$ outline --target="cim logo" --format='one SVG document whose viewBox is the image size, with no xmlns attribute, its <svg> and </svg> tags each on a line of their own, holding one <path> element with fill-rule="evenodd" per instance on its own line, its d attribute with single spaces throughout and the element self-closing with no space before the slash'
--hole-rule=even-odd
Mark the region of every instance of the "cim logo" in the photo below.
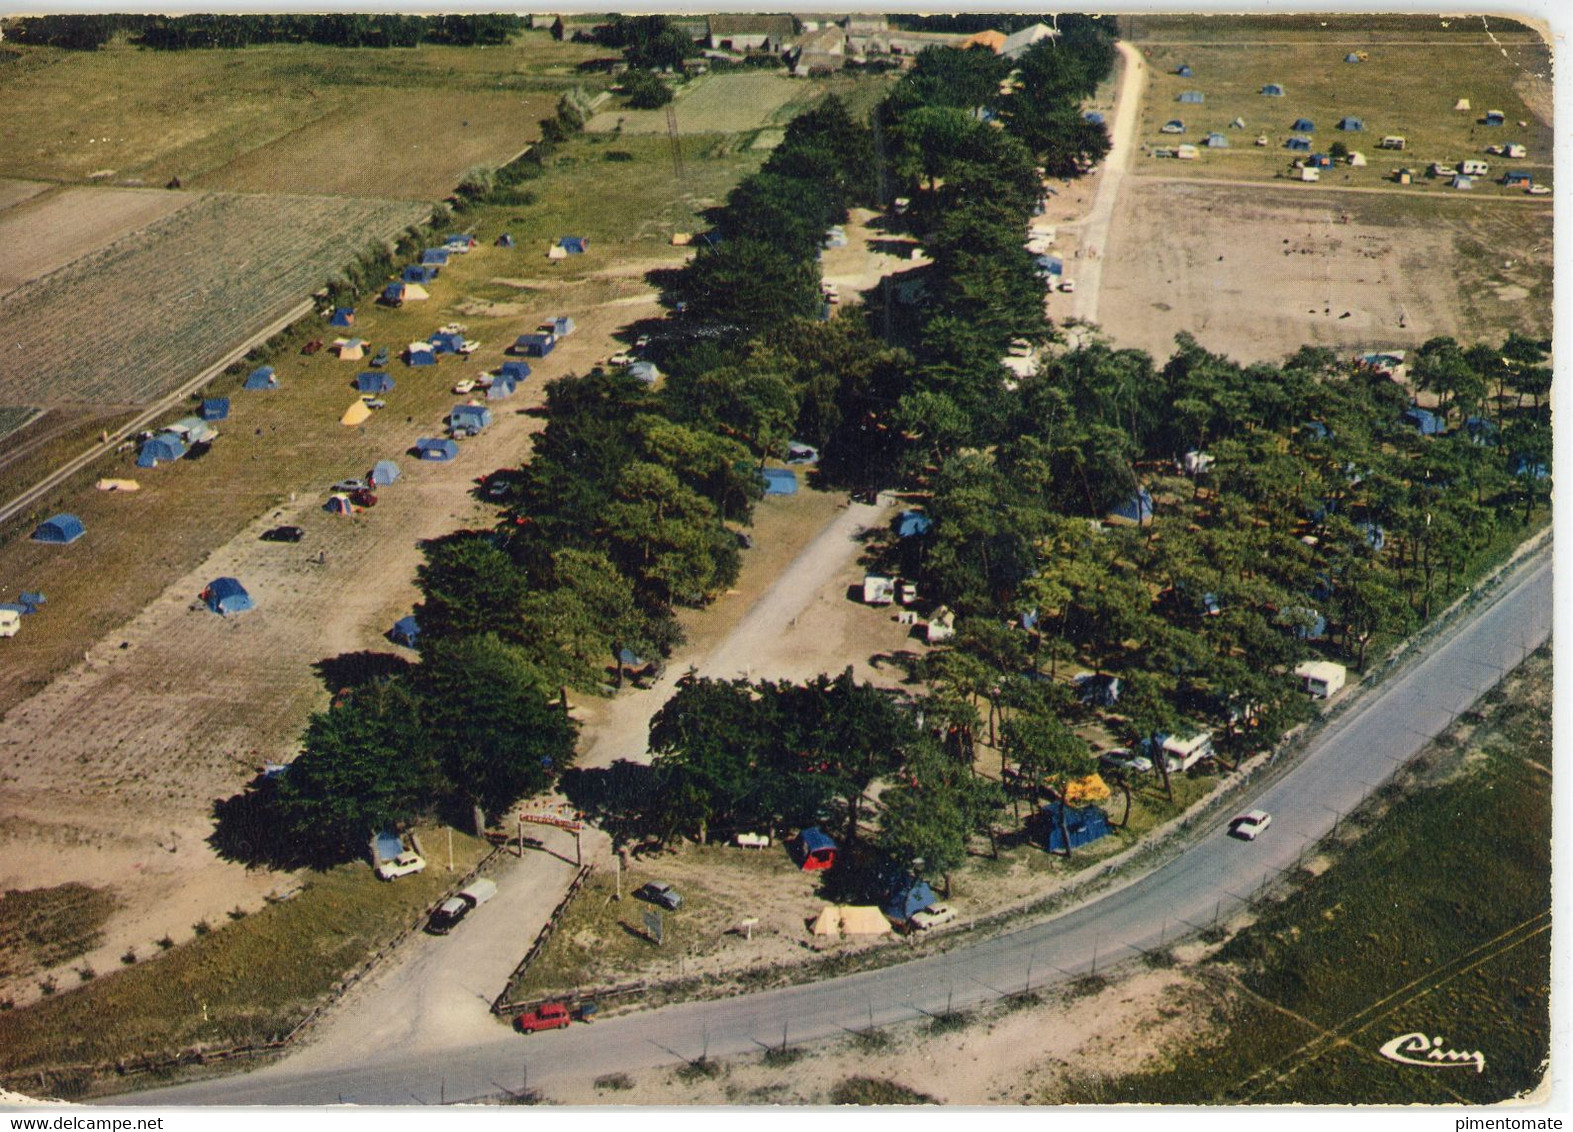
<svg viewBox="0 0 1573 1132">
<path fill-rule="evenodd" d="M 1420 1032 L 1411 1032 L 1397 1037 L 1382 1045 L 1379 1050 L 1381 1056 L 1394 1062 L 1429 1068 L 1453 1068 L 1473 1066 L 1479 1074 L 1484 1072 L 1486 1061 L 1482 1051 L 1465 1052 L 1445 1048 L 1445 1039 L 1441 1036 L 1432 1037 Z"/>
</svg>

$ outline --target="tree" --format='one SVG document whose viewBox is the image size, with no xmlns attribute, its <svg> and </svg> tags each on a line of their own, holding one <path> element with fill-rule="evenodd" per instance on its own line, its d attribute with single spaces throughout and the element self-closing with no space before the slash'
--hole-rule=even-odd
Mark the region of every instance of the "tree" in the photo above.
<svg viewBox="0 0 1573 1132">
<path fill-rule="evenodd" d="M 882 795 L 878 847 L 894 869 L 942 876 L 945 896 L 950 896 L 952 871 L 966 859 L 968 840 L 976 833 L 987 834 L 994 846 L 993 819 L 1003 804 L 1003 795 L 996 783 L 975 777 L 929 743 L 919 742 L 909 750 L 906 781 L 887 788 Z"/>
<path fill-rule="evenodd" d="M 662 828 L 667 838 L 680 830 L 694 830 L 701 845 L 706 841 L 711 827 L 720 821 L 750 827 L 773 823 L 775 816 L 759 806 L 760 788 L 770 761 L 768 746 L 772 739 L 762 701 L 744 679 L 728 682 L 706 679 L 685 680 L 651 720 L 649 743 L 661 795 Z"/>
<path fill-rule="evenodd" d="M 796 259 L 790 253 L 756 238 L 726 239 L 719 248 L 701 253 L 680 274 L 673 291 L 679 300 L 687 302 L 690 318 L 709 323 L 726 333 L 752 336 L 791 318 L 812 318 L 821 303 L 818 270 L 812 259 Z"/>
<path fill-rule="evenodd" d="M 670 103 L 674 97 L 672 89 L 657 75 L 649 71 L 639 70 L 630 70 L 624 77 L 622 82 L 623 92 L 631 109 L 642 110 L 656 109 Z"/>
<path fill-rule="evenodd" d="M 685 485 L 668 468 L 637 460 L 623 468 L 612 500 L 606 507 L 598 528 L 608 547 L 609 556 L 633 579 L 641 601 L 650 606 L 700 605 L 710 593 L 735 581 L 739 563 L 736 539 L 719 523 L 715 510 L 706 499 Z"/>
<path fill-rule="evenodd" d="M 417 569 L 416 580 L 424 598 L 414 611 L 420 624 L 423 647 L 441 640 L 495 631 L 505 638 L 518 639 L 522 631 L 523 612 L 528 594 L 525 578 L 508 555 L 487 532 L 463 531 L 425 544 L 426 561 Z"/>
</svg>

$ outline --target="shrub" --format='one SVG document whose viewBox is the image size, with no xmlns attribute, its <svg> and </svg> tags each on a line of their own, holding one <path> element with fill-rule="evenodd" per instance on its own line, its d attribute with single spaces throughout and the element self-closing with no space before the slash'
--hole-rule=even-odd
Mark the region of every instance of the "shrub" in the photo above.
<svg viewBox="0 0 1573 1132">
<path fill-rule="evenodd" d="M 673 95 L 671 88 L 654 73 L 646 71 L 630 71 L 624 78 L 623 87 L 630 109 L 653 109 L 664 106 L 672 101 Z"/>
</svg>

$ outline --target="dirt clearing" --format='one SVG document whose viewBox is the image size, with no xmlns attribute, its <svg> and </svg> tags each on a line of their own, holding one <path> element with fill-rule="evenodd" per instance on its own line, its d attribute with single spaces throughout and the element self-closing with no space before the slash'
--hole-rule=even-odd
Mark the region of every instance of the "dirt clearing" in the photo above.
<svg viewBox="0 0 1573 1132">
<path fill-rule="evenodd" d="M 1244 362 L 1279 361 L 1305 343 L 1342 349 L 1368 346 L 1413 347 L 1436 335 L 1452 335 L 1466 342 L 1513 324 L 1526 334 L 1550 333 L 1551 219 L 1550 209 L 1285 189 L 1229 187 L 1129 178 L 1116 210 L 1100 303 L 1100 325 L 1117 346 L 1145 349 L 1161 360 L 1170 354 L 1175 334 L 1188 330 L 1206 348 Z M 1507 287 L 1519 287 L 1527 301 L 1513 302 Z"/>
<path fill-rule="evenodd" d="M 0 295 L 63 266 L 126 235 L 193 204 L 198 198 L 195 194 L 159 189 L 122 189 L 83 187 L 68 187 L 49 193 L 25 198 L 8 208 L 0 197 L 0 246 L 6 247 L 6 255 L 0 262 Z"/>
</svg>

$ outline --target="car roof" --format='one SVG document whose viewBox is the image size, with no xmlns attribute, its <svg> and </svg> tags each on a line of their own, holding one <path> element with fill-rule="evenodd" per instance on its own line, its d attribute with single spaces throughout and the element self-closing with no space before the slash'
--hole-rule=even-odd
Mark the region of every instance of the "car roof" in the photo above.
<svg viewBox="0 0 1573 1132">
<path fill-rule="evenodd" d="M 1270 814 L 1262 810 L 1252 810 L 1237 816 L 1234 820 L 1236 822 L 1246 822 L 1259 823 L 1265 820 L 1270 820 Z"/>
</svg>

